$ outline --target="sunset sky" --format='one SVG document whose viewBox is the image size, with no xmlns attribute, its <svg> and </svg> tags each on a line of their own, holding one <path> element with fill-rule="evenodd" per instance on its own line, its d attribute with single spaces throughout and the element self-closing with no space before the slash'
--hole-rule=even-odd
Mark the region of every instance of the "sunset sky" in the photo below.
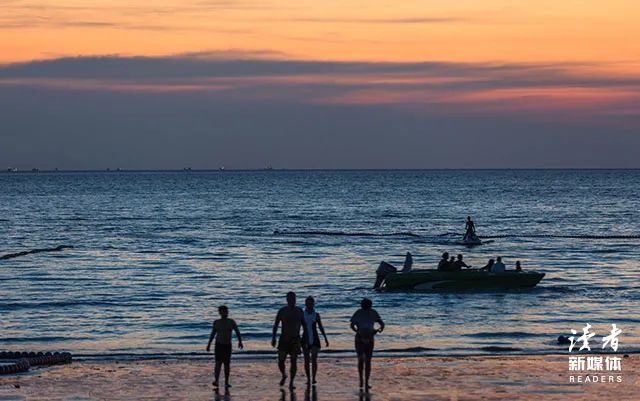
<svg viewBox="0 0 640 401">
<path fill-rule="evenodd" d="M 125 168 L 214 168 L 222 164 L 238 168 L 257 168 L 265 164 L 293 168 L 570 167 L 640 167 L 640 27 L 640 2 L 631 0 L 514 2 L 503 0 L 339 1 L 275 0 L 127 1 L 0 0 L 0 117 L 2 121 L 0 163 L 21 167 L 100 168 L 118 166 Z M 457 162 L 445 154 L 461 151 Z M 394 149 L 402 155 L 385 156 Z"/>
</svg>

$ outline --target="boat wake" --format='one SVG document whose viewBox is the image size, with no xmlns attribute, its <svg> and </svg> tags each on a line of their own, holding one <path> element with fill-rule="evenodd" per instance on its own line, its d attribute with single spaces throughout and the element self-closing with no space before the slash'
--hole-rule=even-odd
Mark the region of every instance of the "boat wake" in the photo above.
<svg viewBox="0 0 640 401">
<path fill-rule="evenodd" d="M 640 235 L 572 235 L 550 234 L 528 234 L 524 235 L 512 234 L 507 234 L 503 235 L 486 235 L 481 238 L 497 239 L 504 238 L 556 238 L 579 239 L 640 239 Z"/>
<path fill-rule="evenodd" d="M 409 237 L 418 238 L 423 236 L 410 232 L 402 232 L 382 233 L 360 232 L 327 231 L 317 230 L 319 231 L 283 231 L 275 230 L 272 235 L 283 235 L 281 236 L 297 235 L 306 236 L 304 235 L 313 236 L 337 236 L 360 237 L 389 237 L 394 236 L 403 237 Z"/>
<path fill-rule="evenodd" d="M 460 242 L 458 238 L 463 237 L 463 233 L 449 232 L 435 235 L 423 234 L 418 234 L 409 231 L 405 232 L 390 232 L 386 233 L 364 232 L 333 231 L 327 230 L 315 230 L 287 231 L 275 230 L 272 235 L 281 236 L 320 236 L 343 237 L 370 237 L 374 238 L 378 237 L 382 238 L 393 237 L 406 237 L 436 243 L 449 243 L 448 238 L 455 238 L 455 242 Z M 640 235 L 630 235 L 608 234 L 597 235 L 589 234 L 543 234 L 504 234 L 484 235 L 480 236 L 484 243 L 494 242 L 485 240 L 505 239 L 516 238 L 514 239 L 541 238 L 585 239 L 640 239 Z"/>
</svg>

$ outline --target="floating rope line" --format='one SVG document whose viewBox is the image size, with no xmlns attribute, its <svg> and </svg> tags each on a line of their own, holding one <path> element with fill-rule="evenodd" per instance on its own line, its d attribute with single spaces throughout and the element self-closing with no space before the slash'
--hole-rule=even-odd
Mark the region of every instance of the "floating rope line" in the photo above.
<svg viewBox="0 0 640 401">
<path fill-rule="evenodd" d="M 0 260 L 4 260 L 14 258 L 31 254 L 46 252 L 55 252 L 65 250 L 63 249 L 73 248 L 73 246 L 67 245 L 61 245 L 54 248 L 42 248 L 19 252 L 15 253 L 7 254 L 0 256 Z"/>
</svg>

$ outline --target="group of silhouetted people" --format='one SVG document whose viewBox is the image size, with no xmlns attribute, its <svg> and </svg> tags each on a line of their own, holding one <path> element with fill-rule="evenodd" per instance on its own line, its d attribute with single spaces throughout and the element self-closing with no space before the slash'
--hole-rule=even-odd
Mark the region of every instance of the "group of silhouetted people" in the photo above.
<svg viewBox="0 0 640 401">
<path fill-rule="evenodd" d="M 438 264 L 437 270 L 442 271 L 459 271 L 463 268 L 470 268 L 470 266 L 466 264 L 463 260 L 463 255 L 458 253 L 457 258 L 453 256 L 449 257 L 449 252 L 444 252 L 441 259 Z"/>
<path fill-rule="evenodd" d="M 325 346 L 329 344 L 320 315 L 315 309 L 315 299 L 310 296 L 306 298 L 304 310 L 296 305 L 296 293 L 290 292 L 286 295 L 287 305 L 278 310 L 273 327 L 271 345 L 278 349 L 278 367 L 281 374 L 280 386 L 284 386 L 288 377 L 290 390 L 295 388 L 294 381 L 297 371 L 297 359 L 300 353 L 304 354 L 305 370 L 308 386 L 316 386 L 317 360 L 321 344 L 319 334 L 323 335 Z M 369 382 L 375 335 L 384 331 L 385 324 L 375 309 L 370 299 L 365 298 L 361 302 L 361 308 L 354 313 L 350 320 L 350 328 L 355 332 L 355 348 L 358 358 L 359 387 L 367 390 L 371 388 Z M 224 368 L 225 380 L 225 387 L 232 387 L 229 380 L 232 345 L 232 334 L 235 330 L 238 341 L 238 348 L 243 349 L 241 334 L 235 321 L 229 318 L 229 309 L 223 305 L 218 308 L 220 318 L 214 321 L 206 351 L 210 352 L 211 344 L 215 337 L 214 355 L 215 353 L 214 387 L 218 387 L 221 368 Z M 289 377 L 286 371 L 286 357 L 290 358 Z M 277 342 L 276 337 L 280 327 L 280 335 Z"/>
<path fill-rule="evenodd" d="M 463 254 L 457 254 L 457 259 L 453 256 L 449 257 L 449 252 L 444 252 L 441 259 L 438 264 L 437 270 L 442 271 L 461 271 L 463 267 L 466 268 L 471 268 L 471 266 L 466 264 L 463 260 Z M 507 271 L 505 265 L 502 261 L 502 257 L 498 256 L 495 260 L 491 258 L 486 265 L 478 270 L 498 273 L 503 273 Z M 515 268 L 515 272 L 522 272 L 521 261 L 516 261 Z"/>
<path fill-rule="evenodd" d="M 495 261 L 494 259 L 489 259 L 488 263 L 483 267 L 479 270 L 492 272 L 497 273 L 503 273 L 507 271 L 505 264 L 502 261 L 502 257 L 498 256 Z M 514 271 L 518 272 L 522 272 L 521 262 L 516 260 Z"/>
</svg>

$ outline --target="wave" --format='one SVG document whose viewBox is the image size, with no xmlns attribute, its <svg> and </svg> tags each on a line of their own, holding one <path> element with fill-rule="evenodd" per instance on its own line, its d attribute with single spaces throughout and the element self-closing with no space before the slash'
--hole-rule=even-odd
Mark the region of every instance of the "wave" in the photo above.
<svg viewBox="0 0 640 401">
<path fill-rule="evenodd" d="M 600 234 L 596 235 L 592 234 L 548 234 L 543 233 L 539 234 L 506 234 L 484 235 L 479 236 L 482 239 L 491 239 L 528 238 L 554 238 L 577 239 L 640 239 L 640 235 L 607 234 Z M 463 237 L 465 233 L 447 232 L 448 233 L 439 234 L 438 237 Z"/>
<path fill-rule="evenodd" d="M 35 343 L 58 342 L 66 342 L 84 340 L 93 340 L 93 338 L 88 336 L 76 337 L 52 336 L 38 336 L 36 337 L 4 337 L 0 338 L 0 343 Z"/>
<path fill-rule="evenodd" d="M 573 234 L 569 235 L 555 234 L 525 234 L 521 235 L 517 234 L 506 234 L 502 235 L 484 235 L 480 238 L 492 239 L 509 238 L 556 238 L 579 239 L 640 239 L 640 235 L 591 235 Z"/>
<path fill-rule="evenodd" d="M 165 300 L 163 297 L 148 297 L 144 300 L 120 301 L 100 301 L 96 300 L 74 301 L 58 301 L 36 302 L 0 302 L 0 307 L 6 310 L 33 310 L 53 308 L 58 309 L 72 307 L 125 307 L 144 306 L 152 303 L 151 301 Z"/>
<path fill-rule="evenodd" d="M 275 230 L 272 235 L 280 235 L 285 236 L 292 235 L 335 236 L 360 237 L 403 237 L 422 238 L 426 239 L 430 238 L 435 239 L 443 237 L 450 237 L 463 238 L 463 233 L 450 232 L 434 235 L 422 234 L 417 234 L 409 231 L 405 232 L 376 233 L 374 232 L 351 232 L 341 231 L 319 230 L 285 231 Z M 587 234 L 546 234 L 508 234 L 482 235 L 481 239 L 535 238 L 553 238 L 576 239 L 640 239 L 640 235 L 604 234 L 599 235 Z"/>
<path fill-rule="evenodd" d="M 566 349 L 540 350 L 525 350 L 520 348 L 496 346 L 488 346 L 480 348 L 464 350 L 438 349 L 422 347 L 413 347 L 398 349 L 384 349 L 375 351 L 375 355 L 382 357 L 400 358 L 423 357 L 454 357 L 489 356 L 504 353 L 523 356 L 532 355 L 566 355 Z M 212 355 L 204 352 L 148 353 L 124 352 L 107 352 L 103 353 L 79 353 L 73 355 L 74 359 L 95 360 L 139 360 L 164 359 L 168 360 L 177 359 L 209 359 Z M 234 354 L 234 358 L 243 359 L 271 359 L 278 352 L 274 350 L 245 350 Z M 342 359 L 342 358 L 355 358 L 355 351 L 351 349 L 323 349 L 319 356 Z M 624 351 L 624 355 L 636 354 L 640 353 L 640 349 L 628 349 Z M 610 354 L 610 352 L 600 352 L 600 350 L 594 350 L 595 353 L 604 354 Z"/>
<path fill-rule="evenodd" d="M 482 347 L 481 350 L 484 351 L 493 353 L 506 352 L 513 352 L 522 351 L 522 349 L 520 348 L 511 347 L 493 346 L 485 346 L 487 347 Z"/>
<path fill-rule="evenodd" d="M 514 332 L 481 332 L 464 335 L 468 337 L 485 338 L 521 338 L 535 336 L 539 334 L 524 332 Z"/>
<path fill-rule="evenodd" d="M 404 232 L 382 233 L 360 232 L 327 231 L 318 230 L 304 231 L 283 231 L 275 230 L 272 235 L 306 235 L 329 236 L 338 236 L 361 237 L 385 237 L 396 236 L 417 237 L 421 237 L 423 236 L 410 232 Z"/>
<path fill-rule="evenodd" d="M 167 322 L 160 323 L 153 325 L 156 327 L 166 329 L 172 329 L 195 330 L 205 330 L 210 329 L 212 323 L 201 321 L 194 321 L 192 322 L 177 323 Z"/>
<path fill-rule="evenodd" d="M 73 246 L 69 245 L 61 245 L 54 248 L 42 248 L 34 249 L 27 251 L 23 251 L 15 253 L 6 254 L 2 256 L 0 256 L 0 260 L 4 260 L 14 258 L 31 254 L 46 252 L 55 252 L 73 248 Z"/>
</svg>

